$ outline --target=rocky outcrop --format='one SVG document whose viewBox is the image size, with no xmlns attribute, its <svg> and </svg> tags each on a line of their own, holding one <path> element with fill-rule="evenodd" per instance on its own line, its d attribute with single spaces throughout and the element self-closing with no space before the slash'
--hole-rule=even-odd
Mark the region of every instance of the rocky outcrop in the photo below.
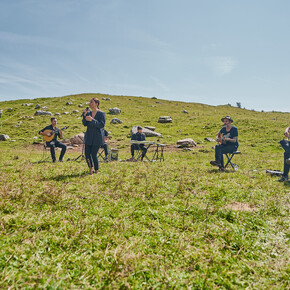
<svg viewBox="0 0 290 290">
<path fill-rule="evenodd" d="M 169 116 L 163 116 L 159 117 L 158 123 L 172 123 L 172 118 Z"/>
<path fill-rule="evenodd" d="M 110 108 L 109 111 L 110 114 L 117 115 L 121 113 L 121 109 L 120 109 L 116 107 L 114 108 Z"/>
<path fill-rule="evenodd" d="M 124 123 L 119 119 L 117 118 L 113 118 L 110 123 L 113 124 L 119 124 Z"/>
<path fill-rule="evenodd" d="M 74 136 L 70 139 L 70 142 L 72 145 L 77 144 L 77 145 L 85 143 L 84 142 L 84 133 L 80 133 Z"/>
<path fill-rule="evenodd" d="M 195 141 L 194 140 L 190 138 L 185 138 L 187 139 L 179 140 L 177 142 L 177 147 L 180 148 L 189 147 L 193 147 L 197 145 Z"/>
<path fill-rule="evenodd" d="M 7 141 L 11 138 L 9 136 L 5 134 L 1 134 L 0 137 L 0 141 Z"/>
<path fill-rule="evenodd" d="M 161 134 L 157 132 L 155 132 L 146 128 L 143 128 L 142 132 L 144 133 L 146 137 L 162 137 L 162 134 Z M 136 133 L 137 133 L 137 126 L 133 126 L 131 130 L 131 135 L 132 135 Z"/>
<path fill-rule="evenodd" d="M 37 110 L 39 111 L 36 111 L 34 115 L 37 116 L 45 115 L 49 115 L 52 116 L 52 113 L 47 111 Z"/>
</svg>

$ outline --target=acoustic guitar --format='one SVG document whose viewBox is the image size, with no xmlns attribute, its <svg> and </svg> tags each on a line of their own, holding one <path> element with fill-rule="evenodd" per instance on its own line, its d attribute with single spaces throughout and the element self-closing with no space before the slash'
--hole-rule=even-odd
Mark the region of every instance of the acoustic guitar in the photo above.
<svg viewBox="0 0 290 290">
<path fill-rule="evenodd" d="M 50 134 L 50 136 L 43 135 L 43 137 L 44 141 L 49 142 L 53 140 L 55 136 L 55 135 L 57 132 L 57 130 L 51 130 L 47 129 L 42 132 L 45 134 Z M 62 128 L 61 131 L 65 130 L 70 127 L 68 126 L 66 126 Z"/>
</svg>

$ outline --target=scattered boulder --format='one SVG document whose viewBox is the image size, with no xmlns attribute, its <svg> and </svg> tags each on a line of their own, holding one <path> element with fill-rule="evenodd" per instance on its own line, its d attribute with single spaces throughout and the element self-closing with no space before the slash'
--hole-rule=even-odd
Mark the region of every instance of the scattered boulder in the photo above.
<svg viewBox="0 0 290 290">
<path fill-rule="evenodd" d="M 172 118 L 169 116 L 163 116 L 159 117 L 158 123 L 172 123 Z"/>
<path fill-rule="evenodd" d="M 37 116 L 45 115 L 49 115 L 52 116 L 52 113 L 47 111 L 37 110 L 39 111 L 36 111 L 34 115 Z"/>
<path fill-rule="evenodd" d="M 114 108 L 110 108 L 109 110 L 110 114 L 117 115 L 121 113 L 121 109 L 120 109 L 116 107 Z"/>
<path fill-rule="evenodd" d="M 102 100 L 106 100 L 106 98 L 104 97 L 102 97 Z"/>
<path fill-rule="evenodd" d="M 79 111 L 77 110 L 73 110 L 72 114 L 73 113 L 79 113 Z"/>
<path fill-rule="evenodd" d="M 83 107 L 83 105 L 81 104 L 79 104 L 78 107 Z"/>
<path fill-rule="evenodd" d="M 79 145 L 84 143 L 84 133 L 80 133 L 74 136 L 70 139 L 70 143 L 73 145 L 75 144 Z"/>
<path fill-rule="evenodd" d="M 59 116 L 61 114 L 59 113 L 55 113 L 55 116 Z"/>
<path fill-rule="evenodd" d="M 193 147 L 197 145 L 195 141 L 194 140 L 190 138 L 185 138 L 187 139 L 179 140 L 177 142 L 177 147 L 180 148 L 189 147 Z"/>
<path fill-rule="evenodd" d="M 47 110 L 48 108 L 49 107 L 45 106 L 41 108 L 44 110 Z"/>
<path fill-rule="evenodd" d="M 155 131 L 156 128 L 153 126 L 145 126 L 144 128 L 148 129 L 152 131 Z"/>
<path fill-rule="evenodd" d="M 32 103 L 23 103 L 22 106 L 32 106 L 34 104 Z"/>
<path fill-rule="evenodd" d="M 66 115 L 70 114 L 68 113 L 70 112 L 64 112 L 61 114 Z"/>
<path fill-rule="evenodd" d="M 142 132 L 144 133 L 146 137 L 162 137 L 162 134 L 161 133 L 155 132 L 146 128 L 143 128 Z M 139 126 L 133 126 L 131 130 L 131 135 L 135 134 L 136 132 L 137 134 L 137 127 Z"/>
<path fill-rule="evenodd" d="M 113 118 L 110 123 L 113 124 L 119 124 L 124 123 L 119 119 L 117 118 Z"/>
<path fill-rule="evenodd" d="M 188 113 L 188 111 L 186 110 L 181 111 L 184 113 Z"/>
<path fill-rule="evenodd" d="M 7 141 L 11 138 L 9 136 L 5 134 L 1 134 L 0 137 L 0 141 Z"/>
<path fill-rule="evenodd" d="M 42 107 L 38 104 L 36 104 L 35 109 L 40 109 Z"/>
<path fill-rule="evenodd" d="M 211 138 L 206 137 L 206 138 L 203 139 L 210 142 L 215 142 L 217 141 Z"/>
<path fill-rule="evenodd" d="M 107 101 L 111 101 L 111 99 L 109 98 L 104 99 Z"/>
<path fill-rule="evenodd" d="M 72 102 L 69 101 L 65 104 L 68 105 L 72 105 Z"/>
</svg>

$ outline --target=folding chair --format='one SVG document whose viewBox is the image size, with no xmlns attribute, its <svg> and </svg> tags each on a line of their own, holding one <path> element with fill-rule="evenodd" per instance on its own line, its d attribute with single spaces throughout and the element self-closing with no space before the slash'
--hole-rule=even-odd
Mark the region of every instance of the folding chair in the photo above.
<svg viewBox="0 0 290 290">
<path fill-rule="evenodd" d="M 43 150 L 41 158 L 38 162 L 40 163 L 48 161 L 49 158 L 50 160 L 50 150 L 49 146 L 46 145 L 46 142 L 44 142 L 43 145 Z M 46 153 L 48 153 L 47 150 L 48 148 L 49 150 L 49 155 Z"/>
<path fill-rule="evenodd" d="M 233 163 L 232 160 L 232 158 L 235 156 L 233 155 L 240 154 L 242 153 L 239 151 L 235 151 L 231 153 L 224 153 L 226 156 L 228 161 L 227 162 L 225 166 L 224 167 L 225 169 L 228 165 L 229 164 L 230 164 L 234 171 L 237 171 L 239 166 L 238 165 Z"/>
<path fill-rule="evenodd" d="M 99 162 L 105 162 L 109 160 L 106 160 L 105 151 L 105 149 L 103 148 L 101 148 L 101 151 L 100 149 L 97 156 L 99 160 Z"/>
</svg>

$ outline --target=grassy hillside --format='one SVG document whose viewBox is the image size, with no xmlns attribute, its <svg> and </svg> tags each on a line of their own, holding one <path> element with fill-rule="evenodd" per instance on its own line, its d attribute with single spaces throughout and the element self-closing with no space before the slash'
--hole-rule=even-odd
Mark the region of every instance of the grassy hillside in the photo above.
<svg viewBox="0 0 290 290">
<path fill-rule="evenodd" d="M 282 169 L 283 151 L 278 143 L 285 128 L 289 125 L 290 113 L 258 112 L 226 106 L 211 106 L 136 97 L 84 94 L 55 98 L 1 102 L 0 107 L 3 111 L 1 132 L 9 135 L 12 141 L 0 142 L 0 288 L 35 287 L 56 288 L 184 288 L 205 289 L 218 288 L 227 289 L 246 288 L 273 289 L 289 288 L 289 220 L 290 188 L 288 183 L 280 184 L 275 177 L 265 175 L 265 169 Z M 117 125 L 109 124 L 114 115 L 107 114 L 106 128 L 113 134 L 113 146 L 120 149 L 119 155 L 122 160 L 129 157 L 129 133 L 132 125 L 153 126 L 164 136 L 159 141 L 169 146 L 165 153 L 165 163 L 145 163 L 113 162 L 100 165 L 100 174 L 88 176 L 85 162 L 37 163 L 41 155 L 41 146 L 32 145 L 39 130 L 49 123 L 50 116 L 36 116 L 32 119 L 22 117 L 34 115 L 36 103 L 47 107 L 51 113 L 71 112 L 77 109 L 80 113 L 58 116 L 59 127 L 69 125 L 65 139 L 84 131 L 79 115 L 91 96 L 110 98 L 110 102 L 101 100 L 101 109 L 107 113 L 109 108 L 118 107 L 123 111 L 118 117 L 124 122 Z M 213 143 L 205 141 L 205 137 L 214 137 L 222 125 L 220 118 L 227 114 L 231 115 L 238 129 L 241 155 L 235 157 L 235 161 L 240 166 L 238 171 L 221 173 L 208 164 L 214 158 Z M 174 148 L 176 141 L 185 138 L 192 138 L 199 144 L 192 152 Z M 173 124 L 158 124 L 158 116 L 169 115 L 173 120 Z M 67 150 L 66 158 L 78 156 L 79 152 Z M 22 106 L 23 103 L 34 103 L 30 107 Z M 65 105 L 70 100 L 74 105 Z"/>
</svg>

